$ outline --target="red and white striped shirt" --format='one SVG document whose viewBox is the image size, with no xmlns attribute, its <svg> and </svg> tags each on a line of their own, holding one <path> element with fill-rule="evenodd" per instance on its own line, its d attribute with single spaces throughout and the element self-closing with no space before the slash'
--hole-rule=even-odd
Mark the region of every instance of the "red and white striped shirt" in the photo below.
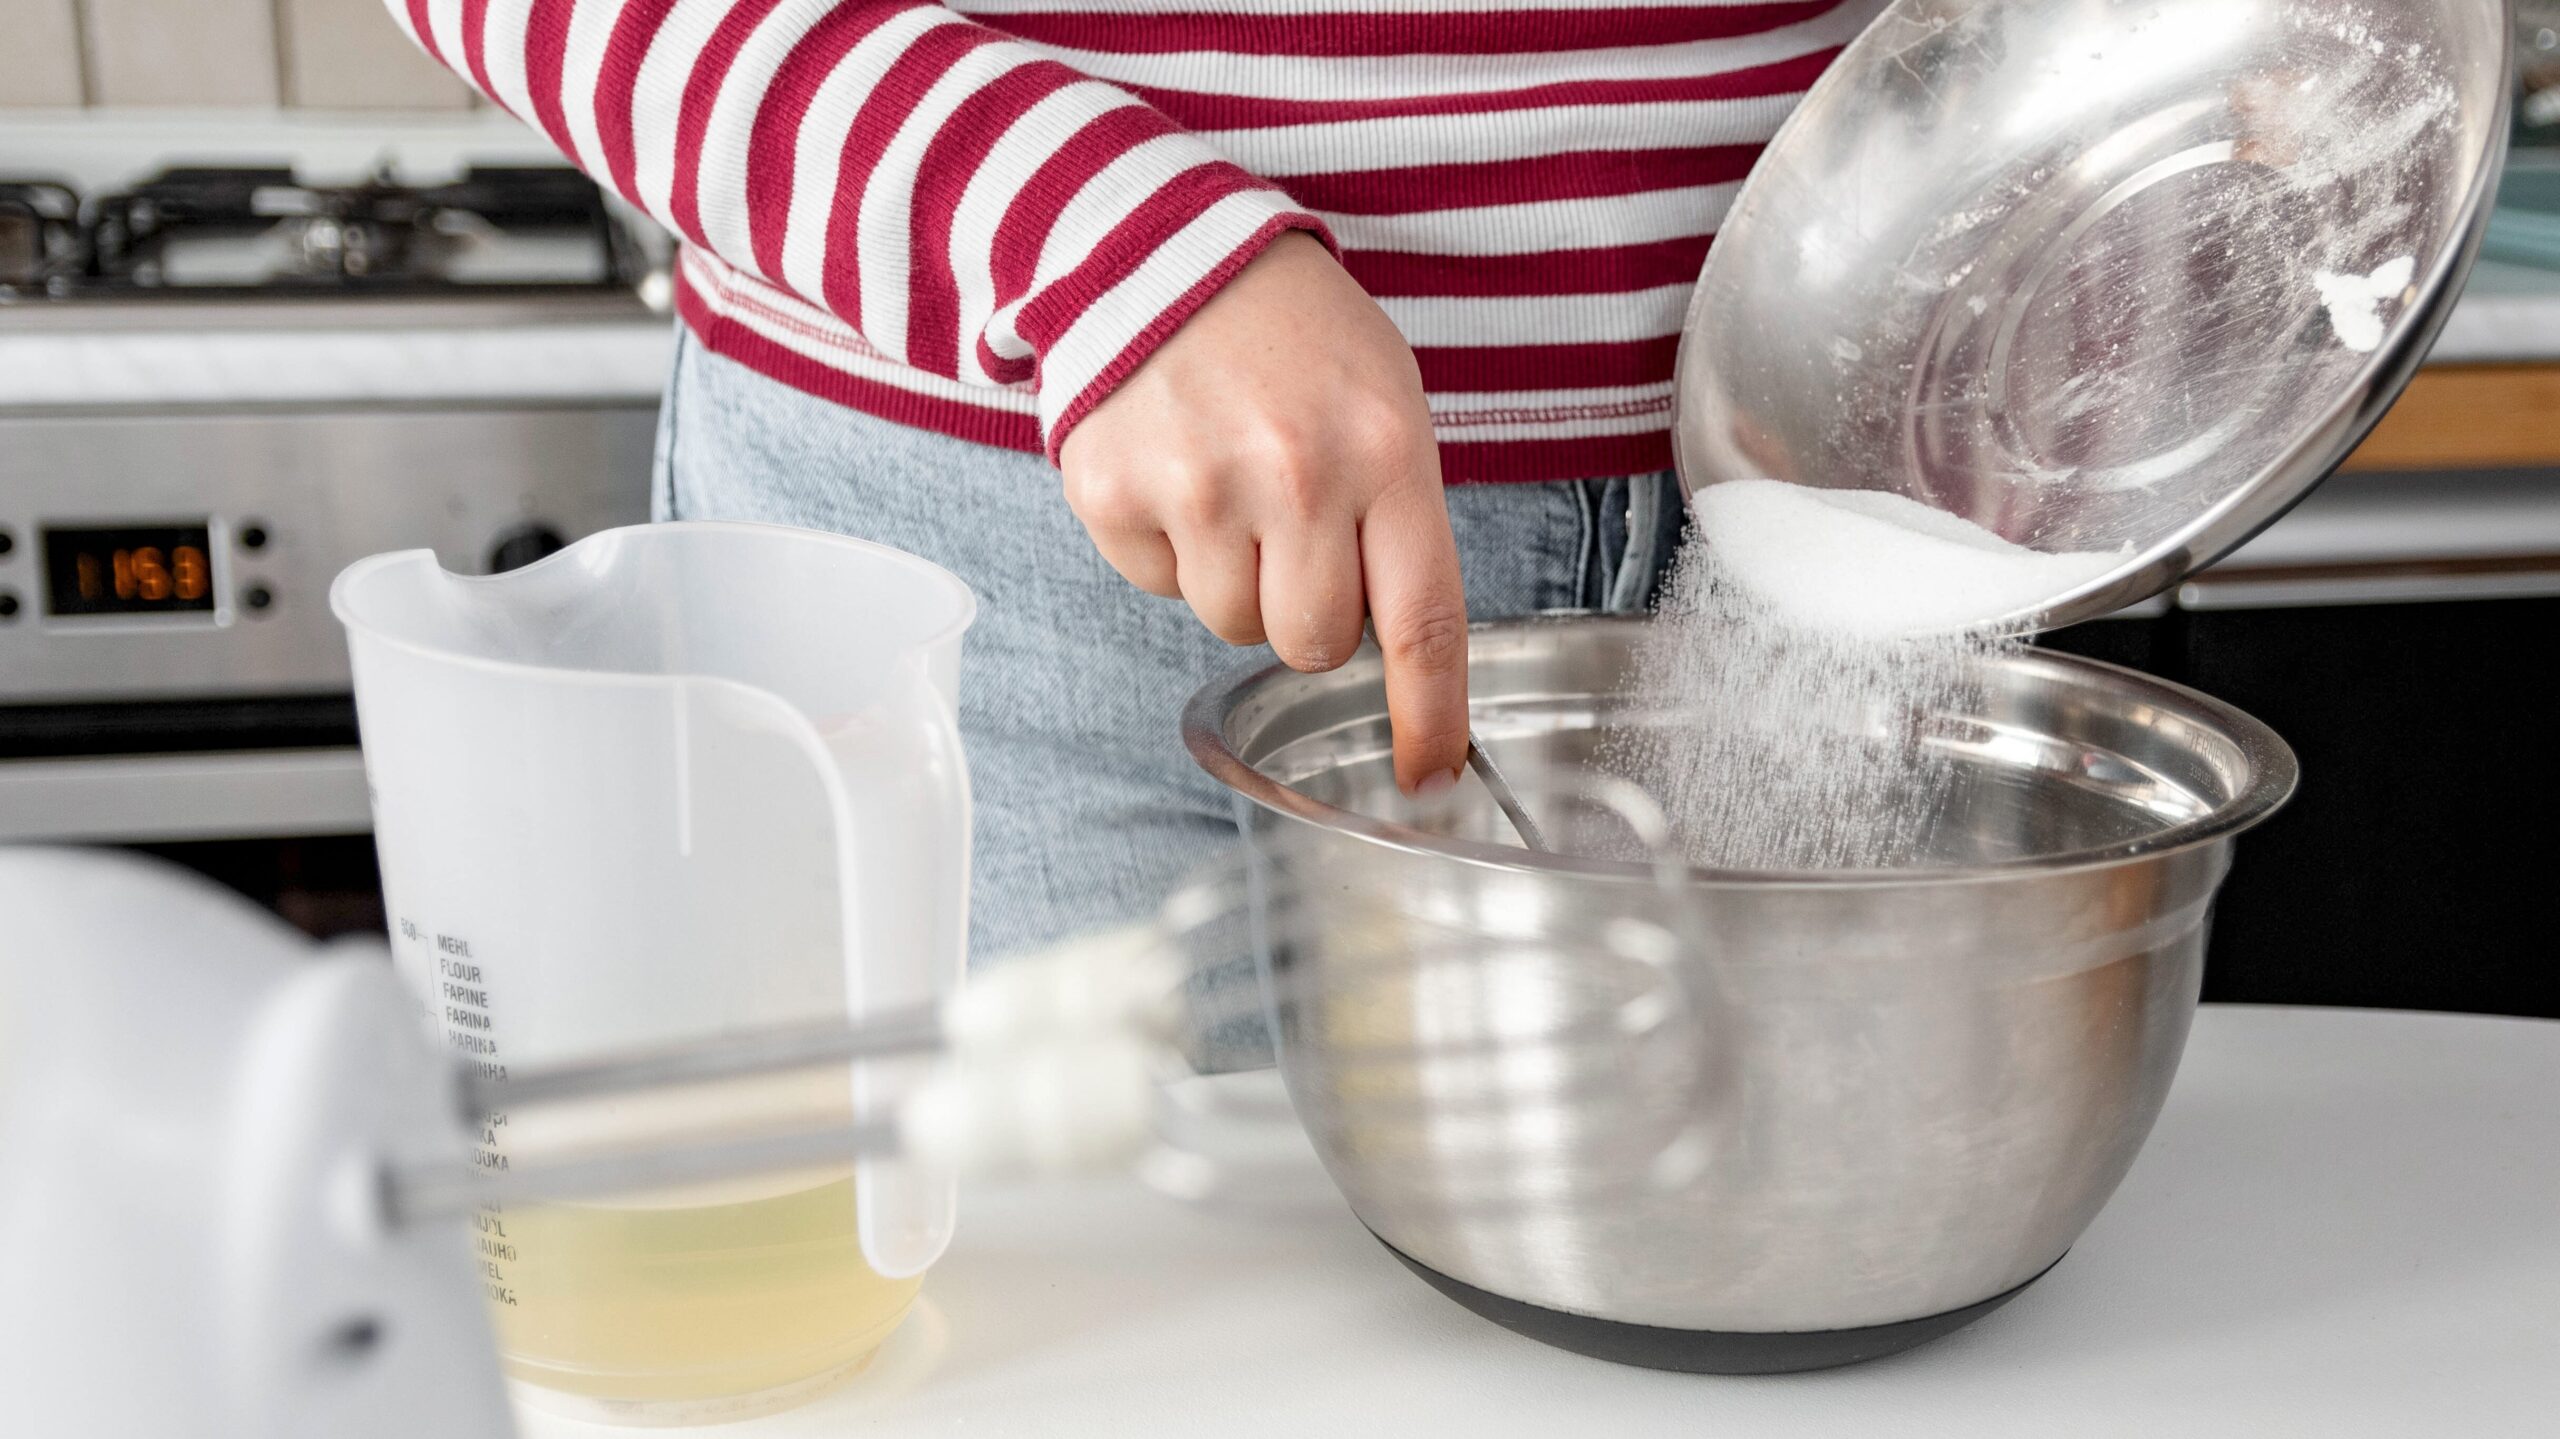
<svg viewBox="0 0 2560 1439">
<path fill-rule="evenodd" d="M 705 346 L 795 387 L 904 424 L 1052 456 L 1066 432 L 1276 233 L 1296 227 L 1323 235 L 1415 348 L 1449 480 L 1541 480 L 1635 474 L 1668 466 L 1672 360 L 1688 294 L 1737 184 L 1799 96 L 1876 9 L 1874 0 L 799 0 L 387 0 L 416 40 L 683 238 L 678 305 Z"/>
</svg>

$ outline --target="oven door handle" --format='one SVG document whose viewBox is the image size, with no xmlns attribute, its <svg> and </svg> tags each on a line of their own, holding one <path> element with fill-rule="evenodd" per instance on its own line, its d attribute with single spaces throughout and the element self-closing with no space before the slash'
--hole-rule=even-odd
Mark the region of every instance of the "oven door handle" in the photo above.
<svg viewBox="0 0 2560 1439">
<path fill-rule="evenodd" d="M 2179 607 L 2195 612 L 2560 597 L 2560 553 L 2211 569 L 2184 582 L 2175 591 Z"/>
</svg>

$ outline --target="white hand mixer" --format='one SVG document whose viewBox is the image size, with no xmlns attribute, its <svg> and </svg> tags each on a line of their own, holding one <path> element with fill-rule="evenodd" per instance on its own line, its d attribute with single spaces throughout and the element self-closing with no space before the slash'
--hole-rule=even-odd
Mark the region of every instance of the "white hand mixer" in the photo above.
<svg viewBox="0 0 2560 1439">
<path fill-rule="evenodd" d="M 128 1439 L 503 1435 L 513 1432 L 471 1222 L 482 1206 L 508 1199 L 557 1199 L 880 1158 L 927 1159 L 941 1176 L 1044 1173 L 1124 1160 L 1147 1139 L 1152 1072 L 1145 1038 L 1162 1014 L 1131 981 L 1162 968 L 1143 929 L 1017 964 L 1005 980 L 893 1020 L 745 1037 L 730 1050 L 673 1050 L 547 1072 L 529 1069 L 503 1098 L 421 1032 L 413 996 L 370 945 L 325 954 L 244 902 L 140 859 L 100 852 L 0 850 L 0 910 L 13 916 L 13 942 L 0 957 L 0 1140 L 10 1157 L 0 1192 L 0 1385 L 23 1432 Z M 489 1177 L 473 1163 L 484 1115 L 496 1103 L 525 1116 L 607 1098 L 643 1102 L 691 1083 L 930 1048 L 950 1056 L 883 1118 L 692 1140 L 620 1133 L 602 1150 L 570 1142 Z"/>
</svg>

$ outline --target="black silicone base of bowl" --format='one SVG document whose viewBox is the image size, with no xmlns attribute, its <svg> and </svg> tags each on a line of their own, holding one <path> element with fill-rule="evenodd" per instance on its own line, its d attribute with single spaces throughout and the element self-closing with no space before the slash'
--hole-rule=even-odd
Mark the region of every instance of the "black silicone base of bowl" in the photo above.
<svg viewBox="0 0 2560 1439">
<path fill-rule="evenodd" d="M 1737 1332 L 1676 1329 L 1615 1321 L 1550 1309 L 1490 1293 L 1438 1272 L 1381 1239 L 1380 1243 L 1404 1265 L 1444 1295 L 1483 1318 L 1528 1337 L 1573 1352 L 1633 1366 L 1694 1373 L 1737 1375 L 1790 1373 L 1851 1365 L 1905 1351 L 1954 1332 L 2004 1305 L 2049 1272 L 2051 1267 L 2012 1289 L 1969 1306 L 1931 1316 L 1877 1326 L 1805 1332 Z"/>
</svg>

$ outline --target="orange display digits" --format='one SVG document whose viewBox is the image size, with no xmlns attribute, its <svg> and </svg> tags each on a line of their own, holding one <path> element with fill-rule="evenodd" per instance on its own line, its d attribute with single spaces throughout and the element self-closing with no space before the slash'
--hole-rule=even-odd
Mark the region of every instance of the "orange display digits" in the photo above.
<svg viewBox="0 0 2560 1439">
<path fill-rule="evenodd" d="M 156 546 L 142 546 L 131 551 L 130 570 L 134 584 L 136 597 L 146 602 L 157 602 L 169 599 L 172 593 L 172 580 L 161 549 Z"/>
<path fill-rule="evenodd" d="M 195 601 L 203 599 L 209 591 L 209 561 L 203 550 L 190 545 L 180 545 L 173 548 L 171 569 L 174 594 L 180 601 Z"/>
<path fill-rule="evenodd" d="M 135 616 L 177 614 L 214 615 L 218 610 L 212 525 L 193 521 L 104 527 L 47 526 L 40 530 L 44 556 L 47 613 L 58 616 Z"/>
</svg>

